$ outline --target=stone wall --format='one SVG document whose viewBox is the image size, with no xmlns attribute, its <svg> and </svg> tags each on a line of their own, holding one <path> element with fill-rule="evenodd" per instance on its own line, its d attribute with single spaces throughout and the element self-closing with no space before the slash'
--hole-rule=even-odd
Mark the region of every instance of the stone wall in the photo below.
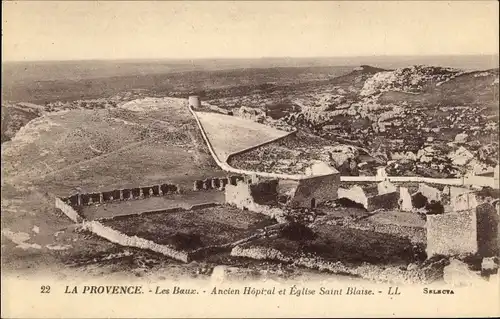
<svg viewBox="0 0 500 319">
<path fill-rule="evenodd" d="M 149 196 L 160 196 L 166 192 L 178 191 L 177 185 L 171 185 L 165 184 L 155 186 L 111 191 L 99 193 L 85 194 L 76 194 L 64 199 L 65 200 L 55 197 L 55 207 L 60 210 L 69 218 L 76 223 L 81 224 L 83 228 L 109 241 L 123 246 L 147 249 L 186 263 L 216 251 L 220 251 L 229 249 L 239 244 L 253 240 L 263 236 L 268 236 L 269 232 L 265 228 L 257 233 L 245 238 L 240 239 L 233 243 L 205 247 L 192 251 L 180 251 L 169 245 L 162 245 L 146 239 L 135 236 L 130 236 L 104 225 L 97 220 L 87 221 L 77 213 L 73 206 L 77 207 L 86 204 L 91 204 L 94 202 L 102 203 L 107 201 L 120 200 L 125 200 L 124 195 L 134 198 L 138 197 L 143 198 Z M 279 222 L 285 222 L 282 211 L 278 209 L 274 209 L 263 205 L 259 205 L 250 200 L 248 202 L 249 206 L 253 206 L 253 210 L 267 215 L 272 218 L 276 218 Z M 141 215 L 148 214 L 169 213 L 214 207 L 220 205 L 217 203 L 203 203 L 194 205 L 189 208 L 176 208 L 138 213 Z M 250 195 L 250 183 L 244 181 L 239 177 L 233 179 L 239 186 L 230 185 L 230 190 L 245 189 Z M 272 188 L 273 182 L 265 184 L 262 188 L 258 188 L 259 191 L 264 191 L 268 188 Z M 109 218 L 113 220 L 126 218 L 130 218 L 130 214 Z M 237 198 L 238 191 L 235 193 Z"/>
<path fill-rule="evenodd" d="M 494 206 L 488 203 L 477 205 L 476 209 L 477 227 L 477 231 L 478 253 L 483 257 L 487 257 L 498 256 L 499 252 L 499 248 L 500 244 L 498 232 L 499 228 L 499 217 Z"/>
<path fill-rule="evenodd" d="M 377 209 L 394 209 L 398 208 L 400 196 L 399 192 L 395 191 L 393 192 L 371 196 L 367 198 L 367 208 L 366 206 L 367 211 L 373 211 Z"/>
<path fill-rule="evenodd" d="M 367 196 L 364 190 L 359 186 L 355 185 L 349 189 L 345 189 L 341 188 L 338 189 L 338 198 L 345 198 L 362 205 L 368 211 L 373 211 L 379 209 L 395 209 L 399 207 L 400 193 L 397 191 L 369 196 Z"/>
<path fill-rule="evenodd" d="M 429 258 L 435 255 L 441 255 L 478 254 L 483 257 L 498 256 L 500 243 L 498 234 L 499 224 L 499 217 L 494 206 L 488 203 L 485 203 L 477 206 L 473 209 L 439 215 L 427 215 L 427 253 Z"/>
<path fill-rule="evenodd" d="M 427 247 L 426 251 L 429 258 L 435 255 L 448 255 L 471 254 L 477 253 L 478 249 L 477 236 L 477 219 L 475 210 L 467 210 L 469 211 L 456 212 L 437 215 L 427 215 Z"/>
<path fill-rule="evenodd" d="M 180 192 L 180 188 L 178 185 L 170 184 L 162 184 L 160 185 L 147 186 L 141 187 L 137 187 L 129 189 L 121 189 L 108 191 L 104 191 L 99 193 L 77 194 L 72 195 L 66 198 L 62 198 L 61 200 L 72 207 L 84 206 L 88 205 L 99 204 L 116 201 L 131 200 L 142 199 L 155 196 L 161 196 L 169 194 L 176 194 Z"/>
<path fill-rule="evenodd" d="M 363 189 L 360 186 L 356 185 L 348 189 L 340 188 L 338 190 L 338 198 L 345 198 L 362 205 L 366 208 L 368 207 L 368 198 L 365 193 Z"/>
<path fill-rule="evenodd" d="M 298 180 L 295 190 L 292 195 L 289 204 L 292 207 L 306 207 L 311 208 L 323 202 L 337 199 L 338 195 L 338 190 L 340 182 L 340 174 L 334 174 L 319 176 L 312 176 L 306 179 Z"/>
<path fill-rule="evenodd" d="M 245 180 L 243 176 L 232 175 L 230 176 L 221 178 L 219 177 L 207 178 L 203 180 L 195 180 L 193 183 L 193 191 L 210 190 L 214 189 L 219 190 L 224 190 L 227 184 L 236 185 L 239 180 Z"/>
<path fill-rule="evenodd" d="M 59 198 L 55 197 L 55 207 L 60 210 L 69 218 L 74 222 L 77 223 L 81 222 L 82 220 L 81 216 L 68 204 L 63 201 Z"/>
<path fill-rule="evenodd" d="M 105 217 L 95 219 L 93 220 L 102 221 L 107 221 L 114 220 L 112 221 L 127 219 L 131 217 L 132 216 L 141 216 L 153 214 L 159 214 L 172 213 L 179 212 L 187 210 L 186 209 L 182 207 L 174 207 L 176 208 L 171 208 L 152 211 L 140 212 L 138 212 L 130 214 Z"/>
<path fill-rule="evenodd" d="M 464 179 L 464 185 L 489 186 L 487 187 L 498 188 L 498 179 L 494 180 L 496 179 L 494 177 L 480 176 L 472 175 L 470 176 L 465 176 Z"/>
<path fill-rule="evenodd" d="M 387 180 L 386 180 L 377 184 L 377 186 L 378 194 L 382 195 L 388 193 L 396 192 L 397 191 L 397 187 L 389 181 Z"/>
<path fill-rule="evenodd" d="M 186 263 L 190 261 L 188 253 L 175 250 L 175 249 L 169 246 L 157 244 L 152 241 L 135 236 L 129 236 L 104 225 L 97 221 L 84 222 L 84 228 L 101 237 L 106 239 L 111 242 L 130 247 L 135 247 L 143 249 L 147 249 Z"/>
<path fill-rule="evenodd" d="M 412 199 L 412 198 L 409 192 L 408 188 L 404 187 L 400 187 L 400 190 L 399 209 L 403 211 L 410 212 L 413 210 Z"/>
<path fill-rule="evenodd" d="M 381 169 L 376 176 L 341 176 L 339 180 L 346 182 L 366 182 L 370 181 L 375 182 L 380 182 L 386 180 L 393 182 L 418 182 L 434 184 L 455 185 L 470 185 L 489 186 L 498 188 L 498 173 L 496 173 L 496 177 L 486 178 L 478 177 L 477 179 L 473 178 L 432 178 L 416 176 L 388 176 Z M 253 149 L 286 137 L 287 136 L 280 137 L 273 141 L 269 141 L 263 144 L 254 146 L 254 147 L 231 154 L 225 159 L 219 159 L 216 155 L 203 127 L 196 113 L 190 104 L 188 108 L 192 114 L 199 128 L 203 138 L 213 158 L 217 164 L 222 170 L 238 174 L 247 175 L 255 174 L 262 177 L 292 180 L 300 180 L 308 177 L 302 174 L 284 174 L 260 172 L 238 169 L 230 166 L 227 162 L 231 157 L 249 151 Z M 294 134 L 297 132 L 295 131 L 290 134 Z"/>
<path fill-rule="evenodd" d="M 250 184 L 250 191 L 251 195 L 256 203 L 263 205 L 270 204 L 276 204 L 278 195 L 277 189 L 278 185 L 278 180 L 271 180 L 267 181 L 263 181 L 254 184 Z"/>
<path fill-rule="evenodd" d="M 77 194 L 66 199 L 66 202 L 55 196 L 55 207 L 63 212 L 69 218 L 74 222 L 81 224 L 83 228 L 111 242 L 130 247 L 135 247 L 143 249 L 147 249 L 186 263 L 192 261 L 192 257 L 198 252 L 187 252 L 179 251 L 170 246 L 165 245 L 161 245 L 149 240 L 135 236 L 129 236 L 125 234 L 104 225 L 98 221 L 87 221 L 77 213 L 73 207 L 69 203 L 78 204 L 77 199 L 93 197 L 87 194 L 84 196 L 79 196 L 85 194 Z M 186 211 L 196 209 L 200 209 L 218 206 L 218 203 L 204 203 L 195 205 L 187 209 L 183 208 L 176 208 L 140 213 L 143 214 L 170 213 L 181 211 Z M 95 198 L 98 194 L 100 198 L 105 198 L 108 200 L 112 200 L 113 195 L 119 193 L 107 192 L 92 194 Z M 131 215 L 124 215 L 111 218 L 113 220 L 127 218 Z M 216 249 L 224 247 L 208 247 L 208 249 Z M 154 186 L 151 191 L 154 195 Z M 159 185 L 156 190 L 160 189 Z"/>
<path fill-rule="evenodd" d="M 449 192 L 450 202 L 454 202 L 453 201 L 456 197 L 465 193 L 470 193 L 472 189 L 461 187 L 452 186 L 448 188 Z"/>
<path fill-rule="evenodd" d="M 165 209 L 150 211 L 139 212 L 131 214 L 114 216 L 112 217 L 106 217 L 95 219 L 99 221 L 108 220 L 106 221 L 113 220 L 120 220 L 129 218 L 132 216 L 140 215 L 139 216 L 154 214 L 161 214 L 174 213 L 183 211 L 187 211 L 206 208 L 220 206 L 220 203 L 211 202 L 207 203 L 197 204 L 192 206 L 188 208 L 181 207 L 177 207 Z"/>
<path fill-rule="evenodd" d="M 476 194 L 472 192 L 467 192 L 469 193 L 462 193 L 458 195 L 451 197 L 450 204 L 452 208 L 453 211 L 460 211 L 474 209 L 478 206 L 478 202 L 476 196 Z"/>
<path fill-rule="evenodd" d="M 442 192 L 438 189 L 427 185 L 424 183 L 420 183 L 419 186 L 418 190 L 421 194 L 427 198 L 428 202 L 434 201 L 438 202 L 441 201 Z"/>
<path fill-rule="evenodd" d="M 243 181 L 239 181 L 236 185 L 229 184 L 225 189 L 225 202 L 229 204 L 233 205 L 240 209 L 248 209 L 256 204 L 253 199 L 250 188 L 250 185 Z"/>
<path fill-rule="evenodd" d="M 271 207 L 267 205 L 263 205 L 256 203 L 252 195 L 251 190 L 251 186 L 244 181 L 240 181 L 235 185 L 228 185 L 225 190 L 225 199 L 226 203 L 235 206 L 240 209 L 243 210 L 247 209 L 248 210 L 266 215 L 277 220 L 279 223 L 286 222 L 285 217 L 284 211 L 279 208 L 275 207 Z"/>
</svg>

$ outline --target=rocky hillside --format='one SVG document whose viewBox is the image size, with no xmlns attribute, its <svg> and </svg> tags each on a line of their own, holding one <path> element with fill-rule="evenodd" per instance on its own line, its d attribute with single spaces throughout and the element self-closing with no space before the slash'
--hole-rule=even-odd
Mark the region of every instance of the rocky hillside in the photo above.
<svg viewBox="0 0 500 319">
<path fill-rule="evenodd" d="M 428 86 L 439 85 L 455 77 L 465 73 L 466 72 L 451 68 L 429 67 L 418 65 L 414 66 L 402 68 L 391 71 L 384 71 L 375 73 L 373 76 L 366 80 L 360 93 L 363 96 L 367 96 L 388 91 L 398 91 L 410 93 L 420 93 Z"/>
<path fill-rule="evenodd" d="M 239 107 L 234 114 L 254 114 L 254 120 L 274 126 L 298 128 L 329 141 L 330 146 L 345 145 L 365 149 L 371 157 L 381 159 L 392 173 L 444 177 L 458 176 L 470 172 L 480 173 L 490 171 L 498 162 L 498 69 L 479 71 L 467 71 L 456 69 L 417 65 L 393 70 L 385 70 L 364 66 L 355 69 L 350 73 L 316 86 L 290 88 L 281 90 L 290 92 L 285 101 L 277 99 L 276 92 L 209 101 L 222 107 Z M 346 151 L 346 155 L 356 162 L 358 168 L 349 170 L 354 174 L 370 166 L 365 159 L 349 155 L 351 151 Z M 325 152 L 320 146 L 315 152 L 309 147 L 310 160 L 320 159 Z M 271 116 L 270 109 L 281 107 L 281 117 Z M 345 163 L 333 162 L 336 167 L 345 171 Z M 275 164 L 261 163 L 262 168 L 268 170 Z M 260 156 L 270 152 L 262 150 Z M 242 163 L 235 157 L 234 162 Z"/>
</svg>

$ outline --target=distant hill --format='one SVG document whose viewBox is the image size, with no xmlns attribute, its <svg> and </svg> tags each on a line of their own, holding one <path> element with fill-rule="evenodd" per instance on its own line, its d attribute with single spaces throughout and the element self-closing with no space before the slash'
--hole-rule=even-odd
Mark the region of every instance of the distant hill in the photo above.
<svg viewBox="0 0 500 319">
<path fill-rule="evenodd" d="M 79 78 L 75 75 L 66 78 L 53 80 L 35 80 L 35 76 L 31 75 L 25 79 L 16 81 L 10 80 L 2 82 L 2 99 L 17 102 L 22 101 L 43 104 L 47 102 L 62 101 L 108 97 L 124 91 L 135 89 L 142 89 L 162 95 L 172 95 L 172 93 L 181 93 L 188 94 L 193 91 L 209 90 L 251 85 L 260 85 L 266 83 L 293 83 L 308 82 L 329 79 L 351 71 L 352 67 L 337 66 L 313 67 L 283 67 L 261 68 L 244 68 L 221 70 L 201 70 L 178 72 L 166 72 L 166 66 L 160 66 L 158 70 L 150 73 L 130 74 L 122 70 L 116 75 L 105 76 L 102 74 L 112 74 L 109 68 L 98 77 L 90 78 L 90 73 L 86 73 L 85 77 Z M 66 71 L 56 68 L 59 76 Z M 138 71 L 130 66 L 129 73 Z M 165 67 L 163 73 L 159 72 Z"/>
<path fill-rule="evenodd" d="M 2 62 L 2 82 L 15 83 L 20 82 L 64 79 L 69 80 L 77 80 L 98 78 L 103 77 L 160 74 L 191 71 L 207 71 L 249 68 L 302 67 L 349 66 L 370 65 L 381 68 L 396 68 L 419 64 L 468 69 L 487 69 L 499 67 L 499 55 L 457 55 L 455 56 L 378 56 L 356 57 L 334 57 L 300 58 L 283 57 L 248 59 L 168 59 L 146 60 L 97 60 L 75 61 L 44 61 Z"/>
<path fill-rule="evenodd" d="M 486 70 L 498 67 L 498 56 L 378 57 L 303 58 L 222 59 L 174 60 L 128 60 L 106 61 L 56 61 L 34 62 L 10 62 L 2 64 L 2 100 L 14 102 L 30 102 L 40 104 L 58 101 L 72 101 L 80 99 L 107 98 L 123 92 L 137 89 L 147 91 L 147 95 L 183 97 L 193 92 L 203 95 L 207 94 L 214 98 L 220 95 L 244 95 L 260 86 L 292 86 L 317 85 L 329 80 L 330 84 L 348 87 L 354 84 L 358 90 L 369 76 L 385 70 L 391 70 L 415 64 L 454 67 L 467 70 L 476 69 Z"/>
</svg>

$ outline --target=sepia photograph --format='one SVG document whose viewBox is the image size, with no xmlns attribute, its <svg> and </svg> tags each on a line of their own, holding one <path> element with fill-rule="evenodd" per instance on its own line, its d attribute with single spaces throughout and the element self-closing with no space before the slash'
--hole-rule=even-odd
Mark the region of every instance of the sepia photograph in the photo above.
<svg viewBox="0 0 500 319">
<path fill-rule="evenodd" d="M 1 240 L 2 318 L 261 317 L 453 317 L 500 316 L 499 57 L 499 3 L 495 1 L 2 1 L 1 156 Z"/>
</svg>

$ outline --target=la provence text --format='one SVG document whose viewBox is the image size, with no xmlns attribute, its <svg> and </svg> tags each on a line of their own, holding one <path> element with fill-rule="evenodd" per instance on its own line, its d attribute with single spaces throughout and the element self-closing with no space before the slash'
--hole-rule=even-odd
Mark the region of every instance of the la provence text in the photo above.
<svg viewBox="0 0 500 319">
<path fill-rule="evenodd" d="M 143 294 L 144 292 L 142 286 L 114 285 L 86 285 L 82 286 L 66 286 L 64 293 L 69 294 Z"/>
</svg>

